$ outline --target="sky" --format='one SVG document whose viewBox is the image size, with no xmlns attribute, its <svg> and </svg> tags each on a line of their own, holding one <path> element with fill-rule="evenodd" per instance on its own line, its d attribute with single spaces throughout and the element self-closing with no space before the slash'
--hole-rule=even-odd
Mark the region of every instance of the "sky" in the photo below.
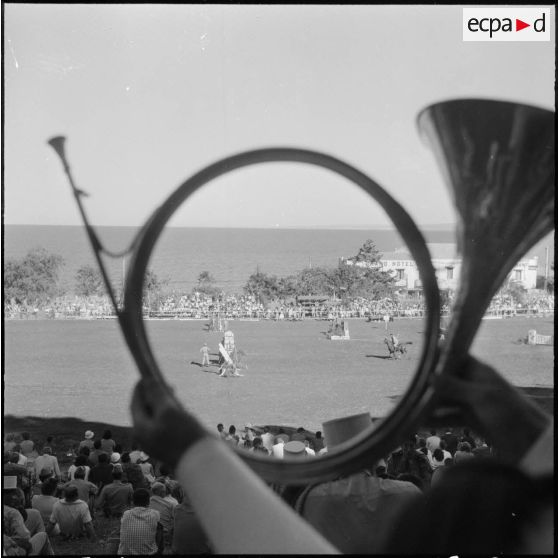
<svg viewBox="0 0 558 558">
<path fill-rule="evenodd" d="M 379 183 L 404 206 L 419 226 L 456 222 L 449 192 L 430 150 L 420 141 L 415 118 L 425 106 L 448 99 L 473 97 L 516 101 L 554 110 L 555 34 L 549 42 L 463 42 L 462 37 L 462 7 L 426 5 L 350 6 L 318 5 L 190 5 L 12 4 L 4 4 L 4 127 L 4 224 L 80 225 L 80 217 L 58 158 L 45 141 L 59 134 L 67 137 L 66 152 L 77 185 L 91 195 L 84 202 L 94 225 L 140 226 L 179 184 L 208 164 L 242 151 L 267 147 L 296 147 L 325 152 L 357 167 Z M 390 221 L 372 200 L 355 187 L 329 171 L 293 163 L 271 163 L 229 173 L 192 196 L 171 223 L 182 226 L 304 227 L 386 226 Z"/>
</svg>

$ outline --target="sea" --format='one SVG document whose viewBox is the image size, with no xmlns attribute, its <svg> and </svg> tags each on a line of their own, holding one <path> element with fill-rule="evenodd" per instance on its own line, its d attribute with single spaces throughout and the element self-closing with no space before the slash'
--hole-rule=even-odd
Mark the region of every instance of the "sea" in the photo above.
<svg viewBox="0 0 558 558">
<path fill-rule="evenodd" d="M 291 275 L 305 268 L 318 266 L 335 267 L 340 258 L 354 256 L 367 239 L 372 239 L 382 253 L 406 246 L 397 231 L 382 229 L 300 229 L 192 228 L 170 227 L 163 231 L 155 246 L 149 266 L 159 279 L 167 282 L 169 287 L 184 292 L 191 292 L 201 271 L 209 271 L 214 278 L 217 286 L 230 293 L 240 293 L 250 275 L 256 271 L 280 277 Z M 23 257 L 31 249 L 41 247 L 62 257 L 64 262 L 59 275 L 60 285 L 68 292 L 74 291 L 76 270 L 85 265 L 97 266 L 84 228 L 78 226 L 16 225 L 4 225 L 4 259 Z M 139 229 L 132 227 L 97 227 L 96 231 L 105 249 L 111 252 L 123 252 L 130 246 Z M 112 283 L 118 285 L 129 270 L 130 254 L 104 258 Z M 453 230 L 427 230 L 424 235 L 427 242 L 446 243 L 455 241 Z"/>
</svg>

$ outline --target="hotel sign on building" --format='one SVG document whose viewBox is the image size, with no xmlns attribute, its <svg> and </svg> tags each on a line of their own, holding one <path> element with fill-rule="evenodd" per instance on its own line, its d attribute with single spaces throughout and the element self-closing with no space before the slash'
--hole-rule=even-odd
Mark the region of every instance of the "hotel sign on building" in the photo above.
<svg viewBox="0 0 558 558">
<path fill-rule="evenodd" d="M 381 269 L 389 273 L 394 277 L 396 287 L 410 291 L 421 290 L 422 286 L 417 265 L 411 255 L 406 248 L 399 248 L 392 252 L 385 252 L 381 259 Z M 461 269 L 461 259 L 457 256 L 456 245 L 451 243 L 429 243 L 427 245 L 430 252 L 440 290 L 456 290 Z M 507 280 L 521 284 L 527 289 L 532 289 L 536 287 L 538 259 L 536 257 L 519 261 L 514 267 Z M 342 259 L 344 263 L 350 265 L 354 263 L 351 259 Z M 359 262 L 354 265 L 367 265 L 363 262 Z"/>
</svg>

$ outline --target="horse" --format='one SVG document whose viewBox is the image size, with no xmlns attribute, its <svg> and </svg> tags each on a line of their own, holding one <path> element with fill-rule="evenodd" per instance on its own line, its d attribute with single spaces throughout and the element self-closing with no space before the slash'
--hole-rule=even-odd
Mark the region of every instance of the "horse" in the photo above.
<svg viewBox="0 0 558 558">
<path fill-rule="evenodd" d="M 412 344 L 412 342 L 407 342 L 399 343 L 395 346 L 392 340 L 386 337 L 384 341 L 388 348 L 389 356 L 393 359 L 400 358 L 407 353 L 407 349 L 406 345 Z"/>
</svg>

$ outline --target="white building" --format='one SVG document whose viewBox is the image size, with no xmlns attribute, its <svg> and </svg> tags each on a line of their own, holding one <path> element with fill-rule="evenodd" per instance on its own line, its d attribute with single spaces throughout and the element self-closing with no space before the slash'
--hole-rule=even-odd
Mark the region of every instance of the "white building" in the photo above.
<svg viewBox="0 0 558 558">
<path fill-rule="evenodd" d="M 440 290 L 456 290 L 461 269 L 461 260 L 456 253 L 456 245 L 452 243 L 428 243 L 427 246 L 430 252 L 438 284 Z M 410 291 L 420 290 L 422 286 L 417 265 L 406 247 L 401 247 L 392 252 L 385 252 L 381 259 L 381 269 L 391 274 L 396 280 L 395 286 Z M 507 281 L 518 282 L 528 289 L 536 288 L 538 257 L 520 260 L 508 276 Z M 353 259 L 341 259 L 345 264 L 353 265 Z M 355 264 L 361 266 L 366 265 L 363 261 Z"/>
</svg>

